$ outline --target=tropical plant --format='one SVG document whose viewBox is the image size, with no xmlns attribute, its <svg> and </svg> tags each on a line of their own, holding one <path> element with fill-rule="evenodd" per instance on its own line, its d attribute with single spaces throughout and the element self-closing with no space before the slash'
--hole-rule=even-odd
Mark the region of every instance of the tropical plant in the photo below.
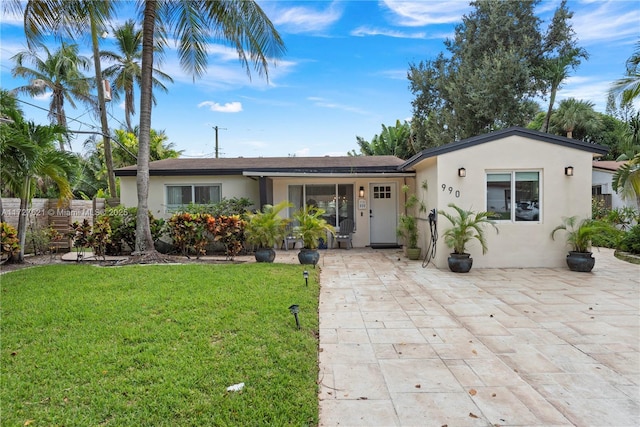
<svg viewBox="0 0 640 427">
<path fill-rule="evenodd" d="M 403 159 L 407 159 L 417 153 L 412 144 L 411 131 L 411 126 L 406 120 L 402 124 L 400 120 L 396 120 L 395 126 L 386 126 L 382 123 L 382 131 L 379 135 L 375 134 L 370 143 L 361 137 L 356 136 L 357 143 L 360 148 L 361 155 L 371 156 L 376 155 L 392 155 Z M 349 154 L 356 155 L 355 150 Z"/>
<path fill-rule="evenodd" d="M 630 104 L 632 101 L 640 96 L 640 40 L 635 44 L 635 49 L 633 53 L 626 63 L 626 76 L 614 82 L 611 91 L 614 95 L 620 96 L 623 104 Z"/>
<path fill-rule="evenodd" d="M 640 224 L 636 224 L 628 231 L 622 239 L 619 246 L 620 250 L 631 253 L 636 254 L 640 254 Z"/>
<path fill-rule="evenodd" d="M 254 245 L 260 248 L 272 248 L 283 239 L 286 233 L 286 225 L 290 222 L 279 214 L 285 209 L 294 206 L 289 201 L 285 200 L 275 205 L 264 205 L 262 210 L 255 213 L 247 214 L 247 222 L 245 230 L 247 243 Z"/>
<path fill-rule="evenodd" d="M 550 236 L 555 240 L 555 233 L 561 230 L 567 232 L 566 240 L 568 244 L 573 252 L 587 253 L 590 252 L 593 237 L 601 233 L 611 233 L 612 226 L 602 221 L 594 220 L 587 218 L 581 220 L 575 215 L 570 217 L 563 217 L 562 224 L 553 229 Z"/>
<path fill-rule="evenodd" d="M 173 30 L 173 34 L 178 41 L 178 50 L 181 66 L 195 77 L 200 77 L 204 74 L 207 64 L 206 47 L 213 34 L 217 40 L 225 41 L 234 47 L 244 68 L 250 73 L 249 62 L 253 64 L 256 71 L 268 79 L 268 62 L 278 58 L 284 53 L 284 44 L 274 26 L 260 7 L 255 1 L 234 0 L 210 2 L 187 2 L 166 0 L 161 2 L 145 1 L 142 13 L 143 19 L 143 41 L 141 75 L 140 134 L 137 169 L 138 207 L 138 216 L 135 253 L 151 256 L 155 254 L 147 216 L 149 184 L 149 156 L 152 102 L 153 98 L 153 69 L 155 45 L 156 23 L 162 23 L 162 29 L 168 32 Z"/>
<path fill-rule="evenodd" d="M 106 253 L 107 247 L 111 240 L 111 230 L 109 221 L 106 219 L 96 219 L 91 229 L 91 233 L 88 239 L 88 244 L 92 249 L 95 256 L 105 257 Z"/>
<path fill-rule="evenodd" d="M 575 48 L 563 55 L 552 58 L 545 59 L 542 66 L 542 71 L 543 79 L 547 82 L 549 89 L 549 105 L 543 123 L 542 132 L 549 132 L 549 126 L 557 93 L 563 83 L 569 76 L 570 69 L 574 69 L 580 64 L 580 58 L 586 58 L 587 54 L 583 49 Z"/>
<path fill-rule="evenodd" d="M 2 132 L 7 139 L 15 141 L 10 144 L 2 144 L 2 166 L 0 170 L 0 177 L 3 185 L 20 198 L 20 212 L 26 212 L 33 198 L 37 181 L 46 178 L 51 180 L 57 188 L 60 200 L 73 198 L 69 181 L 76 168 L 77 158 L 71 153 L 60 151 L 55 148 L 55 143 L 61 135 L 65 135 L 65 129 L 57 125 L 37 125 L 32 122 L 25 122 L 19 115 L 15 115 L 12 122 L 2 125 Z M 26 215 L 19 215 L 18 232 L 21 250 L 18 255 L 17 262 L 23 262 L 26 237 Z"/>
<path fill-rule="evenodd" d="M 440 209 L 439 213 L 451 223 L 451 227 L 445 231 L 443 235 L 447 246 L 453 249 L 453 253 L 458 254 L 462 254 L 466 253 L 466 246 L 471 240 L 476 239 L 481 245 L 483 255 L 488 249 L 485 234 L 484 226 L 491 225 L 498 233 L 499 231 L 494 222 L 488 218 L 495 214 L 491 212 L 476 212 L 469 210 L 465 210 L 451 203 L 447 206 L 455 210 L 455 215 Z"/>
<path fill-rule="evenodd" d="M 561 101 L 557 110 L 552 114 L 551 119 L 552 125 L 566 133 L 566 138 L 573 138 L 576 129 L 580 129 L 587 133 L 599 128 L 601 120 L 594 109 L 594 104 L 589 101 L 577 100 L 574 98 L 569 98 Z"/>
<path fill-rule="evenodd" d="M 208 222 L 215 223 L 215 219 L 207 214 L 175 213 L 167 222 L 167 230 L 169 235 L 172 239 L 175 247 L 180 253 L 190 259 L 190 254 L 195 253 L 197 258 L 206 253 L 206 247 L 208 240 L 206 233 L 209 227 Z M 140 218 L 138 213 L 137 218 Z"/>
<path fill-rule="evenodd" d="M 52 35 L 64 43 L 65 39 L 77 40 L 88 31 L 90 35 L 95 76 L 97 95 L 93 106 L 101 122 L 101 129 L 104 139 L 108 187 L 111 195 L 115 196 L 116 192 L 115 176 L 111 159 L 111 150 L 110 135 L 107 116 L 99 51 L 99 45 L 98 28 L 105 28 L 107 20 L 113 15 L 116 2 L 109 0 L 31 0 L 24 2 L 17 0 L 10 0 L 5 3 L 5 8 L 23 15 L 25 36 L 30 50 L 36 44 L 41 43 L 45 36 Z"/>
<path fill-rule="evenodd" d="M 418 248 L 417 244 L 419 236 L 419 232 L 417 216 L 418 214 L 426 212 L 426 206 L 422 200 L 418 198 L 416 194 L 410 194 L 405 201 L 405 213 L 402 213 L 399 218 L 399 224 L 396 231 L 398 236 L 404 239 L 408 248 L 413 249 Z M 406 196 L 410 190 L 408 185 L 402 185 L 402 191 Z M 425 180 L 421 186 L 425 192 L 428 188 L 427 183 Z M 417 210 L 416 215 L 409 214 L 408 211 L 414 211 Z"/>
<path fill-rule="evenodd" d="M 225 248 L 225 255 L 228 260 L 233 260 L 235 256 L 242 252 L 246 222 L 238 215 L 232 215 L 230 216 L 221 216 L 213 218 L 215 221 L 207 220 L 207 226 L 208 230 L 214 237 L 214 241 L 223 244 Z"/>
<path fill-rule="evenodd" d="M 26 93 L 33 96 L 42 94 L 48 91 L 52 92 L 49 110 L 49 117 L 52 122 L 66 129 L 67 123 L 64 105 L 65 101 L 75 108 L 75 99 L 93 106 L 94 101 L 90 94 L 91 83 L 89 78 L 82 74 L 82 70 L 88 69 L 91 60 L 78 54 L 78 45 L 63 43 L 57 51 L 51 53 L 45 45 L 38 47 L 45 53 L 42 57 L 37 50 L 22 51 L 12 57 L 16 64 L 12 72 L 13 76 L 29 79 L 29 84 L 14 89 L 18 93 Z M 60 149 L 64 151 L 64 140 L 60 139 Z"/>
<path fill-rule="evenodd" d="M 614 174 L 612 180 L 612 186 L 615 191 L 621 194 L 622 198 L 629 199 L 635 197 L 640 210 L 640 153 L 638 153 L 629 161 L 618 169 Z"/>
<path fill-rule="evenodd" d="M 117 52 L 109 51 L 100 51 L 100 57 L 116 63 L 103 71 L 103 77 L 112 79 L 112 86 L 114 99 L 120 99 L 120 92 L 124 93 L 125 122 L 128 131 L 133 133 L 134 129 L 131 123 L 131 116 L 135 114 L 135 96 L 134 91 L 135 85 L 141 86 L 142 31 L 135 24 L 134 20 L 129 20 L 117 28 L 112 28 L 115 38 Z M 169 91 L 161 80 L 173 83 L 173 79 L 167 74 L 154 67 L 153 73 L 160 78 L 153 77 L 153 87 L 165 92 Z M 158 45 L 157 51 L 162 53 L 162 45 Z M 156 100 L 152 98 L 155 105 Z"/>
<path fill-rule="evenodd" d="M 316 207 L 308 204 L 307 206 L 294 213 L 293 217 L 296 224 L 293 230 L 294 235 L 298 238 L 302 240 L 305 249 L 317 249 L 319 245 L 319 239 L 327 239 L 327 233 L 335 234 L 335 228 L 326 221 L 323 217 L 325 210 Z"/>
<path fill-rule="evenodd" d="M 19 239 L 18 236 L 17 231 L 14 227 L 9 224 L 5 222 L 0 222 L 0 246 L 2 258 L 3 261 L 9 259 L 20 251 Z"/>
<path fill-rule="evenodd" d="M 223 216 L 239 215 L 243 216 L 247 210 L 255 204 L 250 199 L 241 197 L 242 198 L 235 197 L 231 198 L 222 198 L 221 202 L 210 204 L 201 204 L 191 203 L 183 207 L 183 211 L 188 212 L 193 214 L 198 213 L 202 214 L 206 213 L 214 217 Z"/>
</svg>

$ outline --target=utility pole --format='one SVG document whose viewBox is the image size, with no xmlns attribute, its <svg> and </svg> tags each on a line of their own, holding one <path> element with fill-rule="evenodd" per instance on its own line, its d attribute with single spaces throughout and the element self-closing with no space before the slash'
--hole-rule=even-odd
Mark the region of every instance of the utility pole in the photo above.
<svg viewBox="0 0 640 427">
<path fill-rule="evenodd" d="M 225 128 L 220 128 L 216 125 L 217 126 L 213 126 L 213 128 L 215 131 L 215 158 L 219 158 L 219 149 L 218 132 L 219 128 L 221 130 L 228 130 Z"/>
</svg>

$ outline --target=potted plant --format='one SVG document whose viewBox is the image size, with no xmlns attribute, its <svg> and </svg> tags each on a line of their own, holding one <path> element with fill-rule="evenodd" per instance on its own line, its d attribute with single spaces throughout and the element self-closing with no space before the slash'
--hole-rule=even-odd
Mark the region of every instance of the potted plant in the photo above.
<svg viewBox="0 0 640 427">
<path fill-rule="evenodd" d="M 485 225 L 490 224 L 498 233 L 499 231 L 494 222 L 488 218 L 494 213 L 490 212 L 474 212 L 470 210 L 465 210 L 451 203 L 448 206 L 456 211 L 455 215 L 441 210 L 439 214 L 445 217 L 453 226 L 445 231 L 444 236 L 446 245 L 453 250 L 448 259 L 448 264 L 451 271 L 459 273 L 467 273 L 472 267 L 473 260 L 466 251 L 466 246 L 473 238 L 480 242 L 483 255 L 488 251 L 484 230 Z"/>
<path fill-rule="evenodd" d="M 294 228 L 294 235 L 303 241 L 303 247 L 298 254 L 298 259 L 301 264 L 311 264 L 315 266 L 319 259 L 319 254 L 317 251 L 319 244 L 319 239 L 327 239 L 327 233 L 335 234 L 335 229 L 322 217 L 325 211 L 312 205 L 306 207 L 298 211 L 293 215 L 296 225 Z"/>
<path fill-rule="evenodd" d="M 603 222 L 587 218 L 580 221 L 576 215 L 571 217 L 563 217 L 563 222 L 552 231 L 551 236 L 555 241 L 555 233 L 560 230 L 566 231 L 567 235 L 567 243 L 571 248 L 567 256 L 566 261 L 568 266 L 571 271 L 584 272 L 590 272 L 593 268 L 595 264 L 595 260 L 592 255 L 591 248 L 591 242 L 594 236 L 600 234 L 604 234 L 612 232 L 610 226 Z"/>
<path fill-rule="evenodd" d="M 283 210 L 293 205 L 286 200 L 274 205 L 264 205 L 261 211 L 247 215 L 247 222 L 245 226 L 245 237 L 248 244 L 256 245 L 255 258 L 257 262 L 273 262 L 276 255 L 274 247 L 277 243 L 281 242 L 286 233 L 286 226 L 289 221 L 278 214 Z"/>
<path fill-rule="evenodd" d="M 398 236 L 404 239 L 405 243 L 405 249 L 407 257 L 411 260 L 416 260 L 420 258 L 421 248 L 417 246 L 419 235 L 419 230 L 416 216 L 407 214 L 406 212 L 417 210 L 418 213 L 426 212 L 426 206 L 414 193 L 405 200 L 405 213 L 402 213 L 399 218 L 399 224 L 396 231 Z M 409 185 L 402 185 L 402 192 L 406 194 L 409 192 Z M 427 183 L 425 180 L 422 184 L 422 189 L 427 190 Z"/>
</svg>

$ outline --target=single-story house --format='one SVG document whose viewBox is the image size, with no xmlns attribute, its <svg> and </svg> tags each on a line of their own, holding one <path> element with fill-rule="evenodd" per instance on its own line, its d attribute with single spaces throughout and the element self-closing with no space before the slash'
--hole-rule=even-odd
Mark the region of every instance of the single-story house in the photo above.
<svg viewBox="0 0 640 427">
<path fill-rule="evenodd" d="M 613 190 L 612 180 L 615 173 L 619 168 L 627 163 L 626 161 L 593 161 L 592 184 L 592 194 L 594 198 L 604 201 L 605 208 L 612 209 L 619 209 L 627 207 L 637 209 L 636 203 L 635 199 L 624 200 L 617 192 Z"/>
<path fill-rule="evenodd" d="M 471 244 L 470 250 L 476 267 L 563 267 L 567 247 L 562 238 L 553 242 L 550 232 L 567 216 L 589 217 L 591 213 L 591 165 L 594 157 L 608 152 L 605 147 L 518 127 L 514 127 L 425 150 L 406 161 L 393 156 L 363 156 L 325 157 L 169 159 L 150 162 L 149 209 L 154 215 L 168 217 L 176 208 L 189 203 L 213 203 L 223 198 L 246 197 L 260 205 L 288 200 L 294 205 L 286 215 L 310 203 L 325 209 L 327 221 L 337 226 L 344 218 L 355 221 L 354 247 L 381 247 L 399 244 L 396 232 L 399 215 L 404 212 L 405 194 L 400 190 L 405 184 L 424 200 L 428 209 L 445 210 L 450 202 L 466 209 L 495 211 L 500 218 L 497 222 L 500 234 L 487 230 L 489 252 L 483 257 L 479 245 Z M 136 166 L 116 170 L 121 184 L 121 204 L 136 207 Z M 439 268 L 446 268 L 449 250 L 439 238 L 434 263 Z M 419 223 L 421 231 L 420 246 L 425 250 L 430 235 L 426 212 Z M 441 235 L 447 226 L 446 220 L 440 216 L 438 226 Z M 420 187 L 425 180 L 429 189 L 423 193 Z"/>
</svg>

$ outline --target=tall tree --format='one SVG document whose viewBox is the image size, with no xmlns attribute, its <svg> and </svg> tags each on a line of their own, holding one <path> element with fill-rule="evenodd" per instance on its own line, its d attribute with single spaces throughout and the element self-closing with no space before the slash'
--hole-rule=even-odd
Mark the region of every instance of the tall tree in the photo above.
<svg viewBox="0 0 640 427">
<path fill-rule="evenodd" d="M 26 212 L 34 195 L 37 179 L 47 178 L 53 181 L 59 190 L 60 199 L 67 199 L 73 197 L 69 180 L 75 169 L 76 157 L 71 153 L 55 149 L 55 143 L 59 137 L 67 131 L 64 127 L 54 124 L 45 126 L 26 121 L 19 116 L 15 116 L 11 123 L 2 125 L 3 129 L 9 139 L 21 146 L 2 146 L 3 159 L 0 174 L 3 185 L 20 198 L 20 212 Z M 24 250 L 26 239 L 26 229 L 27 215 L 19 215 L 18 230 L 19 243 L 21 248 L 16 260 L 18 262 L 24 262 Z"/>
<path fill-rule="evenodd" d="M 135 114 L 135 102 L 134 89 L 136 84 L 140 87 L 141 79 L 142 31 L 136 28 L 134 20 L 128 20 L 122 26 L 113 29 L 118 52 L 106 51 L 99 52 L 102 58 L 115 62 L 115 64 L 105 69 L 102 75 L 113 80 L 113 93 L 115 99 L 119 99 L 120 92 L 124 92 L 125 121 L 128 131 L 132 133 L 134 129 L 131 123 L 131 116 Z M 167 93 L 167 89 L 160 79 L 173 83 L 173 78 L 154 67 L 153 73 L 161 79 L 153 77 L 153 84 L 155 88 Z M 156 103 L 155 96 L 152 102 Z M 157 49 L 161 49 L 160 45 Z"/>
<path fill-rule="evenodd" d="M 110 0 L 28 0 L 22 12 L 23 1 L 17 0 L 9 0 L 4 3 L 5 9 L 23 13 L 25 34 L 29 45 L 42 41 L 44 35 L 50 34 L 61 40 L 65 38 L 75 40 L 89 32 L 93 54 L 93 58 L 97 95 L 96 102 L 93 104 L 100 119 L 102 134 L 105 139 L 105 152 L 109 172 L 108 181 L 110 193 L 115 194 L 115 176 L 112 168 L 109 129 L 106 113 L 104 90 L 102 83 L 102 76 L 99 52 L 98 28 L 104 28 L 114 9 L 114 2 Z"/>
<path fill-rule="evenodd" d="M 12 71 L 13 75 L 29 79 L 29 84 L 16 88 L 16 93 L 26 93 L 33 96 L 42 94 L 48 91 L 52 92 L 51 100 L 49 108 L 49 117 L 52 122 L 66 128 L 67 122 L 65 107 L 65 101 L 75 108 L 76 106 L 75 99 L 93 106 L 93 99 L 90 94 L 90 81 L 81 71 L 88 69 L 90 63 L 89 59 L 79 55 L 77 45 L 62 43 L 61 47 L 53 53 L 44 45 L 40 45 L 38 50 L 29 50 L 20 52 L 11 58 L 16 64 Z M 60 139 L 60 150 L 64 150 L 64 140 Z M 40 55 L 40 49 L 45 55 Z"/>
<path fill-rule="evenodd" d="M 207 66 L 206 47 L 211 38 L 228 44 L 235 48 L 242 64 L 250 77 L 250 61 L 259 75 L 264 75 L 268 80 L 268 65 L 270 60 L 274 60 L 284 54 L 284 43 L 271 22 L 255 1 L 230 0 L 222 1 L 163 1 L 149 0 L 144 3 L 143 16 L 143 39 L 141 81 L 140 126 L 137 177 L 137 187 L 138 201 L 135 248 L 134 253 L 153 257 L 156 253 L 150 231 L 148 215 L 149 159 L 152 103 L 153 95 L 154 39 L 156 23 L 159 18 L 166 30 L 171 31 L 178 41 L 178 49 L 181 65 L 196 78 L 202 76 Z"/>
<path fill-rule="evenodd" d="M 515 125 L 524 126 L 536 115 L 538 109 L 533 107 L 533 101 L 548 88 L 541 72 L 545 59 L 573 44 L 569 21 L 570 15 L 563 2 L 554 15 L 549 31 L 544 35 L 540 29 L 541 21 L 533 12 L 540 0 L 521 1 L 479 0 L 471 3 L 473 9 L 455 29 L 454 37 L 444 42 L 449 55 L 441 54 L 434 60 L 411 64 L 408 75 L 411 90 L 414 95 L 412 124 L 420 147 L 433 146 Z"/>
</svg>

